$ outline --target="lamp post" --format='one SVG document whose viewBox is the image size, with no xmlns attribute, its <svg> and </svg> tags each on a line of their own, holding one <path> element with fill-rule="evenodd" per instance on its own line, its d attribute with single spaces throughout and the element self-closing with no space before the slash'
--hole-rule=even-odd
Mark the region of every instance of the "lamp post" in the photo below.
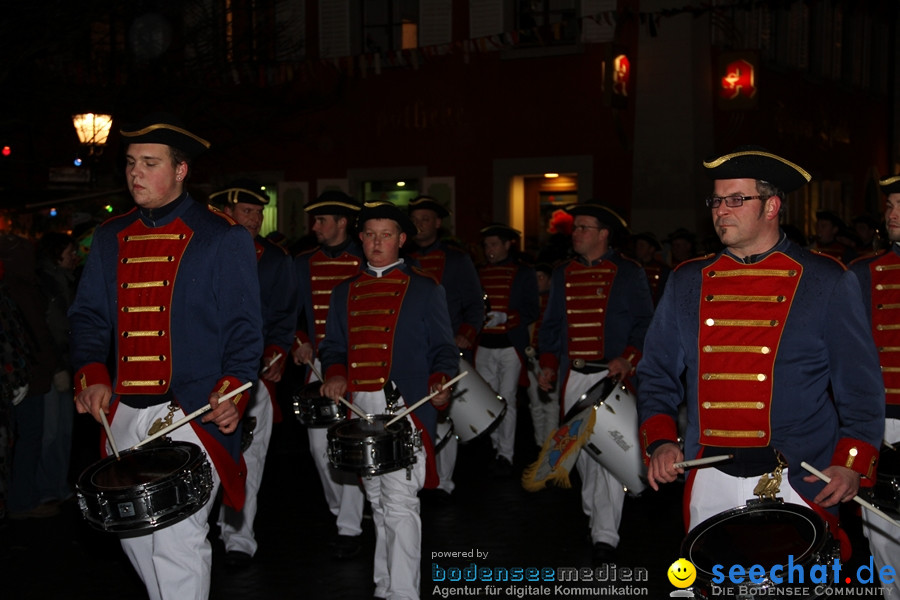
<svg viewBox="0 0 900 600">
<path fill-rule="evenodd" d="M 72 120 L 81 144 L 89 147 L 89 151 L 90 155 L 100 155 L 107 141 L 110 131 L 112 123 L 112 116 L 107 114 L 86 113 L 73 115 Z"/>
</svg>

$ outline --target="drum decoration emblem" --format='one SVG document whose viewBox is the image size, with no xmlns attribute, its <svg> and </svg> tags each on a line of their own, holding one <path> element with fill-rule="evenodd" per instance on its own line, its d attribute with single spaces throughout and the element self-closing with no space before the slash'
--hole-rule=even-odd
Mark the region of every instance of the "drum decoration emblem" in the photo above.
<svg viewBox="0 0 900 600">
<path fill-rule="evenodd" d="M 760 500 L 764 499 L 775 500 L 776 494 L 780 492 L 780 487 L 782 480 L 783 467 L 787 466 L 779 455 L 779 465 L 770 473 L 764 473 L 760 478 L 753 492 Z"/>
<path fill-rule="evenodd" d="M 157 418 L 151 426 L 148 432 L 148 437 L 154 435 L 169 426 L 172 425 L 174 416 L 178 409 L 178 405 L 174 401 L 169 403 L 167 415 L 163 418 Z"/>
</svg>

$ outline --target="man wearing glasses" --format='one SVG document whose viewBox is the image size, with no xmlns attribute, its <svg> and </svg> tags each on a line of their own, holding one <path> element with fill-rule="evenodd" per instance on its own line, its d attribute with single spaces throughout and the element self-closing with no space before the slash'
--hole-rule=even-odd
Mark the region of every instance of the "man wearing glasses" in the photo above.
<svg viewBox="0 0 900 600">
<path fill-rule="evenodd" d="M 637 262 L 620 254 L 614 247 L 627 233 L 626 223 L 616 212 L 596 201 L 571 206 L 567 210 L 574 218 L 572 245 L 577 257 L 554 269 L 547 306 L 539 335 L 541 375 L 538 385 L 547 392 L 551 389 L 558 370 L 562 375 L 563 415 L 567 414 L 584 394 L 607 376 L 626 382 L 633 374 L 644 347 L 644 337 L 653 314 L 653 302 L 646 276 Z M 614 561 L 619 539 L 618 529 L 621 521 L 625 490 L 608 470 L 582 451 L 575 462 L 582 481 L 582 506 L 590 521 L 593 561 L 597 565 Z M 575 367 L 576 358 L 585 363 L 583 367 Z"/>
<path fill-rule="evenodd" d="M 713 195 L 706 199 L 716 232 L 726 249 L 715 255 L 684 263 L 671 275 L 646 337 L 644 357 L 638 367 L 638 406 L 641 436 L 651 488 L 673 481 L 685 470 L 673 466 L 685 458 L 732 454 L 734 459 L 688 472 L 685 489 L 690 529 L 718 513 L 747 503 L 762 477 L 783 476 L 778 495 L 785 501 L 809 506 L 827 521 L 847 552 L 850 540 L 837 528 L 837 503 L 851 501 L 861 485 L 871 485 L 884 425 L 884 390 L 876 351 L 863 307 L 857 277 L 835 260 L 805 250 L 788 240 L 778 223 L 785 193 L 803 187 L 811 176 L 796 164 L 758 147 L 747 147 L 704 161 L 705 172 L 713 181 Z M 685 399 L 688 419 L 683 448 L 677 441 L 676 421 L 678 406 Z M 827 485 L 800 467 L 803 460 L 831 478 Z"/>
</svg>

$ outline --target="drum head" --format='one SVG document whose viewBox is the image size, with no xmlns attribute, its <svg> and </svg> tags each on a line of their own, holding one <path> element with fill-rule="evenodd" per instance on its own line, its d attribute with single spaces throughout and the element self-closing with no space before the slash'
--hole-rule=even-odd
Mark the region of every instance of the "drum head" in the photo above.
<svg viewBox="0 0 900 600">
<path fill-rule="evenodd" d="M 609 396 L 618 385 L 618 381 L 610 377 L 604 377 L 588 389 L 576 402 L 566 414 L 563 420 L 563 424 L 572 420 L 586 408 L 598 405 Z"/>
<path fill-rule="evenodd" d="M 374 415 L 372 423 L 360 418 L 342 422 L 332 426 L 329 430 L 329 435 L 335 435 L 348 440 L 364 440 L 370 438 L 383 436 L 400 434 L 405 430 L 409 430 L 410 426 L 406 419 L 402 419 L 386 427 L 387 422 L 394 417 L 391 415 Z"/>
<path fill-rule="evenodd" d="M 196 459 L 200 449 L 193 443 L 180 443 L 160 447 L 142 448 L 122 452 L 119 460 L 114 456 L 108 457 L 96 465 L 95 469 L 84 474 L 89 476 L 86 481 L 80 482 L 82 486 L 100 491 L 122 489 L 161 480 L 190 466 Z"/>
<path fill-rule="evenodd" d="M 810 509 L 799 505 L 774 502 L 737 508 L 720 514 L 708 519 L 693 529 L 683 543 L 681 555 L 692 563 L 701 577 L 705 576 L 707 582 L 712 576 L 712 568 L 716 565 L 723 565 L 726 569 L 733 565 L 741 565 L 747 568 L 753 565 L 761 565 L 768 573 L 774 565 L 786 565 L 791 554 L 795 564 L 801 564 L 818 552 L 825 542 L 827 530 L 823 520 Z"/>
</svg>

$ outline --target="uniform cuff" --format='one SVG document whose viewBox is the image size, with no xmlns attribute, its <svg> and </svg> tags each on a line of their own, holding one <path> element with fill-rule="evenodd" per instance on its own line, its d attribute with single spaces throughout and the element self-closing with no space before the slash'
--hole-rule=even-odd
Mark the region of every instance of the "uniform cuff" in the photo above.
<svg viewBox="0 0 900 600">
<path fill-rule="evenodd" d="M 457 335 L 463 336 L 465 338 L 471 343 L 474 344 L 478 331 L 473 327 L 466 323 L 460 325 Z"/>
<path fill-rule="evenodd" d="M 879 454 L 878 449 L 863 441 L 852 438 L 840 438 L 831 459 L 831 465 L 842 466 L 857 472 L 862 476 L 860 483 L 860 487 L 872 487 L 875 482 L 876 465 Z"/>
<path fill-rule="evenodd" d="M 325 369 L 323 376 L 327 380 L 332 377 L 339 376 L 348 379 L 348 375 L 347 370 L 345 365 L 341 364 L 334 364 Z"/>
<path fill-rule="evenodd" d="M 636 368 L 642 356 L 642 352 L 634 346 L 627 346 L 622 354 L 622 357 L 631 364 L 633 368 Z"/>
<path fill-rule="evenodd" d="M 557 372 L 559 365 L 559 361 L 556 355 L 549 353 L 541 353 L 539 360 L 539 364 L 542 369 L 550 369 Z"/>
<path fill-rule="evenodd" d="M 241 386 L 242 382 L 238 378 L 230 376 L 223 376 L 217 383 L 212 391 L 224 395 Z M 250 395 L 249 390 L 244 390 L 233 397 L 229 400 L 234 403 L 239 412 L 242 416 L 249 403 Z"/>
<path fill-rule="evenodd" d="M 111 388 L 111 379 L 105 365 L 101 363 L 90 363 L 77 371 L 75 377 L 75 393 L 76 395 L 91 385 L 102 384 Z"/>
<path fill-rule="evenodd" d="M 658 414 L 649 418 L 642 423 L 639 429 L 642 454 L 645 464 L 649 464 L 649 447 L 656 442 L 662 440 L 669 441 L 678 439 L 677 426 L 675 421 L 672 417 L 662 414 Z"/>
</svg>

